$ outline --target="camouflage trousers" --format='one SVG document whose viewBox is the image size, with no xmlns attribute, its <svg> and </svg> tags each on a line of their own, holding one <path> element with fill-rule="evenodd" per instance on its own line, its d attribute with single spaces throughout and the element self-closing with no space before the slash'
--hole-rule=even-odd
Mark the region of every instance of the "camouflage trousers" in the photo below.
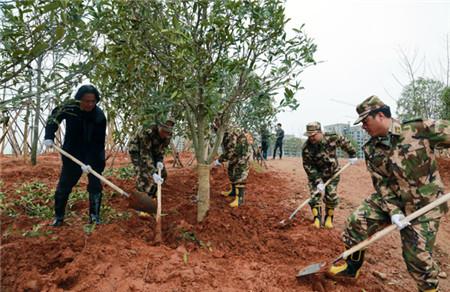
<svg viewBox="0 0 450 292">
<path fill-rule="evenodd" d="M 339 176 L 334 179 L 327 185 L 325 190 L 325 194 L 323 198 L 323 201 L 326 207 L 332 208 L 336 208 L 339 202 L 339 199 L 337 193 L 337 187 L 340 180 Z M 315 180 L 309 180 L 308 184 L 310 191 L 311 199 L 309 203 L 310 207 L 314 207 L 321 204 L 320 203 L 321 194 L 320 192 L 316 194 L 315 193 L 317 189 L 317 187 L 315 183 Z M 329 178 L 330 177 L 326 178 L 321 178 L 324 182 L 328 180 Z"/>
<path fill-rule="evenodd" d="M 232 184 L 245 184 L 248 176 L 249 170 L 249 162 L 247 159 L 246 161 L 242 161 L 238 163 L 229 163 L 228 168 L 228 175 L 229 179 Z"/>
<path fill-rule="evenodd" d="M 405 228 L 400 231 L 402 244 L 403 256 L 408 271 L 418 285 L 419 291 L 423 291 L 438 287 L 438 279 L 439 267 L 432 257 L 432 252 L 439 226 L 440 218 L 434 219 L 427 218 L 426 214 L 411 222 L 412 225 Z M 391 224 L 390 215 L 383 202 L 380 194 L 374 193 L 369 197 L 347 218 L 346 227 L 343 236 L 344 243 L 349 247 L 353 246 L 367 238 L 388 225 Z"/>
<path fill-rule="evenodd" d="M 157 190 L 157 186 L 154 182 L 152 175 L 148 168 L 142 167 L 135 167 L 136 173 L 137 173 L 136 188 L 138 191 L 146 193 L 151 196 L 155 195 Z M 165 168 L 162 169 L 161 175 L 164 180 L 166 180 L 167 176 L 167 172 Z"/>
</svg>

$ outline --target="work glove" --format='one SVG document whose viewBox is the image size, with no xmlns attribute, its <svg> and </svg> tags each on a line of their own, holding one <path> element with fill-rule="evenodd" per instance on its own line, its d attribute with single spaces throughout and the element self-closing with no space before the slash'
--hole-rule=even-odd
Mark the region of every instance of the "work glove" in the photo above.
<svg viewBox="0 0 450 292">
<path fill-rule="evenodd" d="M 45 139 L 43 142 L 44 145 L 48 148 L 53 147 L 54 143 L 55 142 L 51 139 Z"/>
<path fill-rule="evenodd" d="M 355 165 L 357 163 L 358 159 L 359 158 L 354 157 L 356 158 L 349 158 L 349 162 L 351 165 Z"/>
<path fill-rule="evenodd" d="M 214 162 L 214 166 L 220 166 L 221 164 L 221 163 L 217 158 Z"/>
<path fill-rule="evenodd" d="M 158 184 L 162 184 L 164 181 L 164 179 L 156 173 L 152 175 L 152 177 L 155 183 Z"/>
<path fill-rule="evenodd" d="M 322 182 L 320 182 L 317 186 L 317 190 L 322 193 L 324 193 L 326 188 L 325 184 Z"/>
<path fill-rule="evenodd" d="M 156 167 L 157 165 L 157 169 L 162 171 L 164 167 L 164 164 L 161 162 L 157 162 Z"/>
<path fill-rule="evenodd" d="M 81 168 L 83 172 L 84 173 L 88 174 L 92 170 L 91 166 L 87 165 L 83 165 L 82 167 L 81 165 Z"/>
<path fill-rule="evenodd" d="M 391 216 L 391 220 L 392 224 L 395 224 L 399 230 L 401 230 L 406 227 L 412 224 L 408 221 L 404 222 L 400 222 L 406 217 L 402 214 L 395 214 Z"/>
</svg>

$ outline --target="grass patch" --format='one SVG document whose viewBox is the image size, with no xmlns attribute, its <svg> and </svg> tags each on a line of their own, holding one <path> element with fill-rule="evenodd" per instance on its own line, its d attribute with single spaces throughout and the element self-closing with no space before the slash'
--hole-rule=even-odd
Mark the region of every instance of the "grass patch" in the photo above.
<svg viewBox="0 0 450 292">
<path fill-rule="evenodd" d="M 124 180 L 134 178 L 136 175 L 135 169 L 134 169 L 133 165 L 130 164 L 130 165 L 124 167 L 116 168 L 110 168 L 104 171 L 103 175 L 106 177 L 116 177 L 116 178 Z"/>
</svg>

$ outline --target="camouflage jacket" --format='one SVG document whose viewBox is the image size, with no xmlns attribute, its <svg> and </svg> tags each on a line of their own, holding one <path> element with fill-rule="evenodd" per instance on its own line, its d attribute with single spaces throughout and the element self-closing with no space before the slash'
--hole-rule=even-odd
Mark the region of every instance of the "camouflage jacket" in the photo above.
<svg viewBox="0 0 450 292">
<path fill-rule="evenodd" d="M 309 139 L 304 145 L 302 151 L 303 166 L 308 176 L 309 181 L 316 186 L 322 179 L 323 182 L 333 176 L 338 170 L 339 166 L 336 151 L 338 147 L 347 152 L 350 157 L 356 157 L 356 151 L 349 140 L 342 136 L 335 134 L 324 133 L 323 140 L 315 144 L 309 142 Z"/>
<path fill-rule="evenodd" d="M 385 207 L 391 215 L 399 213 L 409 214 L 433 201 L 439 193 L 443 192 L 443 185 L 438 170 L 434 152 L 435 147 L 450 148 L 450 121 L 435 121 L 419 119 L 401 124 L 393 119 L 388 135 L 383 137 L 373 137 L 363 147 L 368 170 L 371 174 L 374 187 L 384 198 Z M 427 218 L 438 218 L 447 208 L 437 208 L 426 215 Z"/>
<path fill-rule="evenodd" d="M 170 143 L 170 138 L 166 139 L 162 139 L 159 135 L 158 130 L 158 126 L 154 125 L 146 129 L 140 128 L 130 141 L 128 146 L 130 155 L 133 165 L 141 168 L 143 167 L 149 170 L 152 174 L 157 172 L 156 165 L 157 162 L 163 162 L 164 156 L 164 151 Z"/>
<path fill-rule="evenodd" d="M 243 130 L 237 128 L 233 128 L 225 132 L 222 142 L 223 154 L 220 155 L 219 160 L 220 162 L 229 161 L 230 164 L 237 164 L 241 162 L 247 162 L 251 155 L 252 149 Z"/>
</svg>

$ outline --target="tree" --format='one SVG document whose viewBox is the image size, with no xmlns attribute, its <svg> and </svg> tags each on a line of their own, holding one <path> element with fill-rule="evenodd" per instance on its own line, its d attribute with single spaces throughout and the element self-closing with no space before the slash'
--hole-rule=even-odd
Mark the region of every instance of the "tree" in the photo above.
<svg viewBox="0 0 450 292">
<path fill-rule="evenodd" d="M 441 118 L 443 107 L 444 109 L 443 98 L 444 90 L 445 86 L 442 82 L 427 78 L 421 78 L 421 77 L 409 84 L 402 90 L 401 96 L 397 103 L 397 112 L 399 117 L 404 120 L 420 117 L 427 119 L 437 119 Z"/>
<path fill-rule="evenodd" d="M 82 56 L 81 51 L 85 52 L 96 44 L 92 40 L 93 33 L 88 30 L 85 21 L 89 21 L 84 11 L 84 1 L 69 1 L 52 0 L 48 1 L 23 1 L 5 2 L 0 4 L 2 25 L 0 31 L 0 84 L 11 97 L 2 101 L 0 105 L 3 109 L 7 104 L 12 107 L 19 106 L 26 100 L 27 108 L 25 124 L 29 125 L 30 113 L 30 106 L 34 109 L 32 147 L 31 158 L 32 164 L 36 164 L 42 110 L 65 97 L 69 97 L 75 84 L 80 82 L 85 72 L 89 70 L 91 64 L 87 61 L 87 56 Z M 24 130 L 24 139 L 28 138 L 28 129 Z M 28 144 L 25 139 L 24 144 Z"/>
<path fill-rule="evenodd" d="M 98 60 L 103 59 L 90 77 L 105 90 L 111 88 L 118 93 L 112 95 L 117 110 L 137 117 L 140 122 L 126 121 L 135 126 L 144 120 L 154 120 L 169 112 L 185 123 L 181 125 L 192 141 L 198 165 L 199 182 L 198 193 L 198 221 L 203 220 L 209 208 L 209 165 L 214 157 L 228 122 L 238 120 L 239 107 L 245 105 L 255 110 L 255 103 L 261 102 L 267 104 L 279 89 L 285 90 L 281 107 L 296 105 L 295 92 L 300 89 L 299 74 L 307 67 L 314 64 L 313 54 L 317 48 L 301 29 L 296 29 L 293 38 L 288 38 L 284 30 L 287 21 L 282 0 L 250 1 L 237 0 L 233 1 L 184 1 L 109 1 L 108 5 L 91 9 L 98 16 L 97 27 L 105 39 L 104 49 L 99 51 Z M 214 148 L 209 148 L 210 126 L 215 117 L 222 122 L 214 141 Z M 268 108 L 263 114 L 273 117 L 273 110 Z"/>
</svg>

